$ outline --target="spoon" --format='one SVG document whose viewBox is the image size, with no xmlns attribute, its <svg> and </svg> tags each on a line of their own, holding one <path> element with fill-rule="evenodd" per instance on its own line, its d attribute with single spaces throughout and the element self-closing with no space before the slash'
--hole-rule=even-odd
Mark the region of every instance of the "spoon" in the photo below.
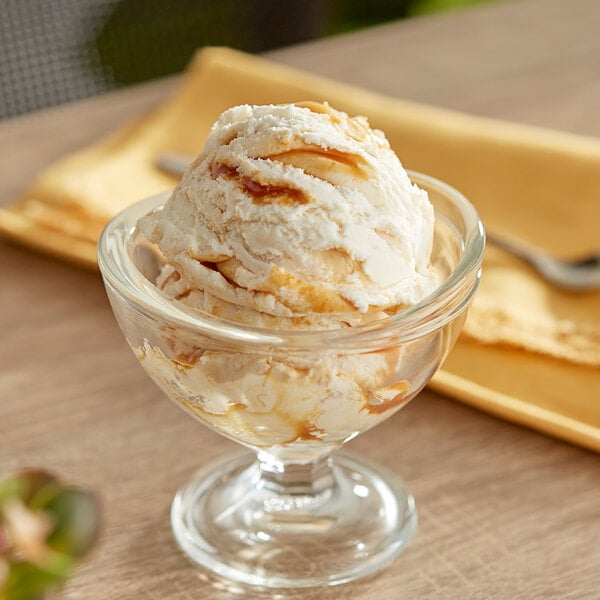
<svg viewBox="0 0 600 600">
<path fill-rule="evenodd" d="M 600 289 L 600 254 L 593 254 L 569 261 L 559 259 L 519 241 L 511 240 L 501 237 L 494 233 L 487 231 L 486 234 L 488 242 L 525 261 L 531 266 L 547 281 L 557 287 L 574 292 L 582 292 Z"/>
<path fill-rule="evenodd" d="M 486 234 L 488 242 L 525 261 L 539 273 L 546 281 L 559 288 L 574 292 L 582 292 L 600 289 L 600 253 L 583 257 L 570 261 L 566 261 L 558 259 L 521 241 L 510 240 L 487 230 Z M 155 166 L 162 171 L 179 177 L 183 175 L 192 160 L 188 155 L 173 153 L 162 153 L 156 158 Z"/>
</svg>

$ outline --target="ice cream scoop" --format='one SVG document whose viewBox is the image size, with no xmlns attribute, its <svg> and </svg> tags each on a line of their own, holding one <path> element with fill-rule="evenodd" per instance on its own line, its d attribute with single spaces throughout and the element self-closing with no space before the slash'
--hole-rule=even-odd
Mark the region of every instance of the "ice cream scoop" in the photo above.
<svg viewBox="0 0 600 600">
<path fill-rule="evenodd" d="M 433 236 L 433 210 L 425 192 L 413 185 L 382 132 L 371 128 L 364 117 L 351 118 L 323 103 L 307 102 L 295 104 L 258 106 L 241 105 L 225 111 L 212 128 L 203 151 L 192 164 L 163 209 L 142 219 L 139 226 L 147 238 L 158 245 L 172 267 L 161 276 L 161 285 L 169 294 L 189 302 L 190 296 L 199 308 L 237 320 L 256 322 L 259 316 L 291 317 L 391 311 L 417 303 L 435 288 L 438 278 L 429 263 Z"/>
<path fill-rule="evenodd" d="M 425 191 L 412 183 L 382 132 L 371 128 L 364 117 L 353 118 L 322 103 L 310 102 L 297 104 L 235 107 L 224 112 L 213 126 L 201 155 L 191 164 L 167 202 L 138 221 L 139 230 L 160 249 L 164 262 L 155 283 L 166 295 L 211 316 L 269 330 L 333 330 L 383 319 L 420 301 L 436 287 L 439 275 L 430 263 L 434 231 L 433 208 Z M 223 433 L 257 447 L 339 443 L 379 422 L 411 398 L 424 376 L 410 371 L 412 354 L 418 352 L 420 364 L 439 353 L 439 340 L 423 341 L 417 349 L 391 344 L 372 353 L 323 352 L 317 357 L 307 354 L 223 350 L 166 329 L 158 345 L 146 340 L 135 349 L 143 365 L 182 407 Z"/>
</svg>

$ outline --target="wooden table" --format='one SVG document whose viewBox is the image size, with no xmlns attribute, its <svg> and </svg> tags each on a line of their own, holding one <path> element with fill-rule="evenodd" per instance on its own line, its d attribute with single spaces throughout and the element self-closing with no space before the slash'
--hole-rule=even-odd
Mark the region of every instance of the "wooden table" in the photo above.
<svg viewBox="0 0 600 600">
<path fill-rule="evenodd" d="M 200 465 L 236 450 L 235 445 L 202 427 L 168 402 L 137 365 L 116 325 L 97 274 L 85 272 L 0 241 L 0 471 L 27 465 L 43 465 L 74 481 L 100 491 L 105 523 L 101 542 L 62 597 L 73 599 L 222 599 L 238 597 L 204 578 L 180 555 L 173 542 L 168 516 L 172 494 Z M 417 497 L 420 514 L 419 534 L 404 555 L 385 571 L 370 579 L 332 589 L 289 593 L 288 598 L 384 599 L 413 598 L 591 599 L 600 598 L 600 462 L 597 455 L 480 413 L 452 400 L 426 390 L 410 406 L 373 431 L 352 442 L 350 449 L 401 473 Z M 600 3 L 595 0 L 525 0 L 490 4 L 462 12 L 396 23 L 345 37 L 338 37 L 270 53 L 274 60 L 393 95 L 457 109 L 600 136 Z M 167 80 L 1 123 L 0 202 L 8 203 L 40 167 L 160 102 L 174 85 Z"/>
</svg>

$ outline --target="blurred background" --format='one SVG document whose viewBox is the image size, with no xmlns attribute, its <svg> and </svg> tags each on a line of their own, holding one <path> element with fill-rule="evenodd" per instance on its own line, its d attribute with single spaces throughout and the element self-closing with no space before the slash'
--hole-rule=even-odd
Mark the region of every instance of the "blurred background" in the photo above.
<svg viewBox="0 0 600 600">
<path fill-rule="evenodd" d="M 0 119 L 6 118 L 176 73 L 182 71 L 196 49 L 209 45 L 223 45 L 255 53 L 325 36 L 338 34 L 402 18 L 409 18 L 428 13 L 455 9 L 492 0 L 112 0 L 0 0 Z"/>
</svg>

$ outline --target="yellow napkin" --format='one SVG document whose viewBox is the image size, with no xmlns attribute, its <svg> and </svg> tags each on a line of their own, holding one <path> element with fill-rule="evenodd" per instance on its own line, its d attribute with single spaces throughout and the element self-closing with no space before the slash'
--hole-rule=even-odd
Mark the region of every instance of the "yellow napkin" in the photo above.
<svg viewBox="0 0 600 600">
<path fill-rule="evenodd" d="M 307 74 L 232 50 L 211 48 L 200 52 L 189 68 L 176 94 L 152 114 L 90 147 L 65 158 L 47 168 L 14 205 L 0 212 L 0 232 L 24 243 L 87 265 L 95 266 L 95 243 L 104 223 L 119 210 L 135 200 L 172 187 L 176 181 L 154 168 L 155 158 L 166 150 L 197 155 L 212 123 L 225 108 L 242 103 L 278 103 L 310 99 L 325 100 L 348 113 L 368 115 L 371 124 L 384 131 L 406 167 L 433 175 L 457 187 L 476 205 L 486 225 L 499 233 L 508 233 L 564 257 L 595 251 L 600 244 L 600 141 L 572 135 L 476 117 L 389 98 Z M 483 283 L 468 318 L 463 336 L 431 386 L 488 411 L 600 451 L 600 292 L 576 295 L 558 291 L 545 284 L 526 265 L 491 246 L 486 253 Z"/>
</svg>

